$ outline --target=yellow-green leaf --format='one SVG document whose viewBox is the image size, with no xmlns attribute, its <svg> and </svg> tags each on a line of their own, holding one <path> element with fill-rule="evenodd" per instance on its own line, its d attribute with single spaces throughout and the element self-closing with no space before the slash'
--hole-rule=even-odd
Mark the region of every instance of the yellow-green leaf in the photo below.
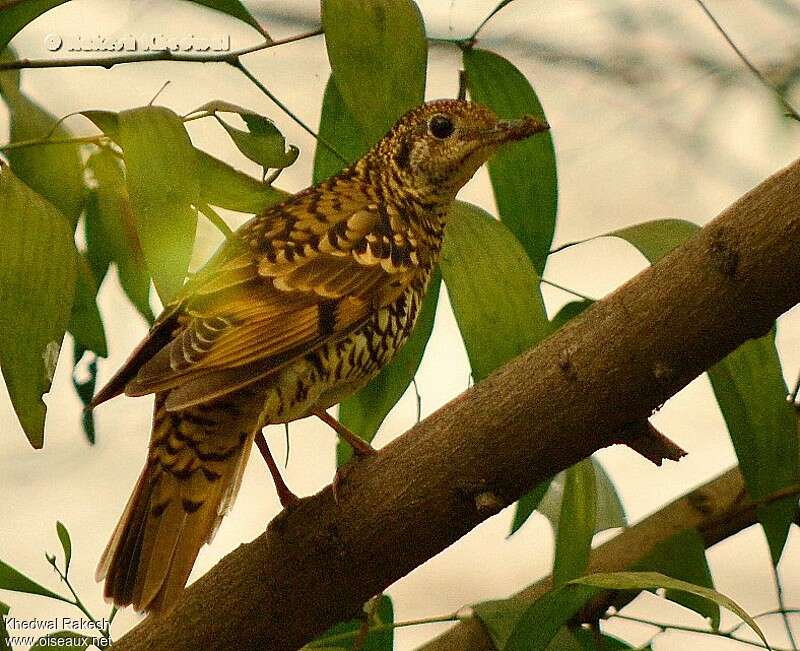
<svg viewBox="0 0 800 651">
<path fill-rule="evenodd" d="M 74 300 L 68 329 L 78 345 L 86 350 L 90 350 L 102 357 L 107 357 L 107 346 L 103 322 L 97 305 L 96 298 L 98 289 L 95 278 L 87 260 L 83 255 L 78 254 L 76 262 L 77 273 Z"/>
<path fill-rule="evenodd" d="M 15 175 L 60 210 L 74 228 L 80 215 L 85 197 L 85 187 L 83 181 L 83 167 L 79 144 L 42 144 L 10 149 L 6 153 Z M 61 124 L 54 128 L 57 119 L 18 89 L 10 73 L 0 73 L 0 92 L 8 105 L 10 122 L 10 143 L 43 139 L 60 140 L 70 138 L 73 134 Z"/>
<path fill-rule="evenodd" d="M 67 599 L 32 580 L 11 566 L 0 560 L 0 590 L 7 590 L 24 593 L 38 595 L 61 601 L 67 601 Z"/>
<path fill-rule="evenodd" d="M 9 2 L 4 6 L 0 5 L 0 50 L 4 49 L 11 39 L 24 27 L 46 11 L 67 1 L 68 0 L 27 0 L 23 2 Z"/>
<path fill-rule="evenodd" d="M 730 598 L 710 588 L 690 583 L 655 572 L 616 572 L 595 574 L 573 580 L 570 584 L 588 586 L 608 590 L 649 590 L 662 588 L 668 590 L 683 591 L 711 601 L 730 611 L 746 623 L 759 637 L 769 649 L 768 641 L 754 619 L 742 608 Z"/>
<path fill-rule="evenodd" d="M 144 258 L 162 302 L 168 303 L 182 286 L 189 266 L 196 229 L 196 213 L 192 205 L 197 203 L 199 195 L 198 168 L 195 151 L 180 117 L 166 107 L 148 106 L 121 112 L 118 116 L 120 144 L 124 153 L 129 198 Z"/>
<path fill-rule="evenodd" d="M 468 203 L 456 201 L 449 215 L 440 267 L 467 352 L 475 381 L 479 382 L 493 370 L 536 344 L 550 332 L 540 288 L 539 278 L 524 250 L 508 228 L 481 209 Z"/>
<path fill-rule="evenodd" d="M 504 147 L 487 163 L 500 218 L 515 235 L 524 248 L 539 274 L 543 272 L 555 229 L 558 195 L 556 160 L 551 132 Z M 513 64 L 497 54 L 483 50 L 471 48 L 464 51 L 463 60 L 467 78 L 467 85 L 471 98 L 492 108 L 501 118 L 508 119 L 531 115 L 545 120 L 544 110 L 531 84 Z"/>
<path fill-rule="evenodd" d="M 36 448 L 42 447 L 46 407 L 41 396 L 49 391 L 63 338 L 71 312 L 76 282 L 76 252 L 71 227 L 62 213 L 18 179 L 6 166 L 0 170 L 0 219 L 3 229 L 4 242 L 0 250 L 0 343 L 0 365 L 15 411 L 30 442 Z"/>
<path fill-rule="evenodd" d="M 344 101 L 363 130 L 368 142 L 377 142 L 402 114 L 423 101 L 425 84 L 427 57 L 427 43 L 423 21 L 419 9 L 412 0 L 323 0 L 321 14 L 328 55 L 335 80 Z"/>
</svg>

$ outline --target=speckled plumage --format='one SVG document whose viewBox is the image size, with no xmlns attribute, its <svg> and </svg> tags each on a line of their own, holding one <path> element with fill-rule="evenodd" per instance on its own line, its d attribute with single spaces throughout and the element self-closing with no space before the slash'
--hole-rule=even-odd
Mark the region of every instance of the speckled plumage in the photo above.
<svg viewBox="0 0 800 651">
<path fill-rule="evenodd" d="M 98 580 L 105 578 L 105 595 L 119 605 L 133 604 L 137 610 L 162 611 L 169 608 L 182 591 L 200 547 L 209 540 L 234 498 L 254 438 L 266 424 L 289 422 L 334 405 L 366 384 L 409 338 L 443 242 L 446 214 L 459 189 L 500 144 L 529 136 L 547 127 L 533 118 L 503 123 L 486 107 L 458 100 L 439 100 L 413 109 L 363 158 L 334 177 L 293 196 L 243 225 L 163 312 L 145 340 L 94 401 L 96 405 L 120 393 L 157 396 L 147 463 L 98 567 Z"/>
</svg>

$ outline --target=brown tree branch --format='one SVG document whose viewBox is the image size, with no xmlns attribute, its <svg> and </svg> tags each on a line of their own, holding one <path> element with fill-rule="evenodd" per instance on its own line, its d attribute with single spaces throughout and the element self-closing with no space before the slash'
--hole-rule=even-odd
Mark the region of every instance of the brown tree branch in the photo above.
<svg viewBox="0 0 800 651">
<path fill-rule="evenodd" d="M 698 530 L 707 548 L 757 523 L 756 507 L 765 500 L 753 501 L 748 497 L 740 470 L 735 467 L 662 508 L 595 549 L 590 557 L 586 573 L 612 572 L 632 569 L 649 554 L 658 544 L 687 529 L 694 528 Z M 419 651 L 497 651 L 479 618 L 465 619 L 443 634 L 421 647 Z M 552 576 L 547 576 L 517 593 L 516 597 L 527 603 L 535 602 L 553 587 Z M 594 600 L 581 614 L 581 618 L 590 621 L 601 616 L 611 602 L 608 594 Z M 776 500 L 800 493 L 800 486 L 792 486 L 769 497 Z M 615 599 L 613 604 L 618 607 L 626 603 Z"/>
<path fill-rule="evenodd" d="M 686 243 L 591 308 L 533 350 L 522 354 L 369 458 L 352 465 L 339 487 L 337 504 L 329 487 L 274 520 L 263 535 L 231 553 L 191 587 L 169 617 L 145 620 L 116 643 L 119 651 L 146 649 L 296 649 L 338 621 L 356 615 L 363 602 L 450 545 L 504 505 L 511 504 L 539 482 L 616 440 L 629 424 L 645 419 L 663 402 L 747 339 L 767 334 L 775 318 L 800 301 L 800 163 L 796 162 L 753 189 Z"/>
</svg>

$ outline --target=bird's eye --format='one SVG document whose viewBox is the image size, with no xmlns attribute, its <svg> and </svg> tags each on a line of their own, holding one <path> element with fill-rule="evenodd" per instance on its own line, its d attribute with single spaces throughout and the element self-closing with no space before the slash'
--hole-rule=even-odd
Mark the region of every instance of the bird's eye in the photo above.
<svg viewBox="0 0 800 651">
<path fill-rule="evenodd" d="M 429 132 L 438 139 L 444 139 L 450 136 L 454 131 L 454 124 L 450 118 L 442 114 L 438 114 L 431 117 L 428 124 Z"/>
</svg>

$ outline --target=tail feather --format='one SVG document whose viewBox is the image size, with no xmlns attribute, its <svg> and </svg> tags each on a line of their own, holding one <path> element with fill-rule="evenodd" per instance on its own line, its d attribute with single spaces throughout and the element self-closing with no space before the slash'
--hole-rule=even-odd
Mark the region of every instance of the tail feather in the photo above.
<svg viewBox="0 0 800 651">
<path fill-rule="evenodd" d="M 98 581 L 105 579 L 105 596 L 119 606 L 132 605 L 137 611 L 164 612 L 169 610 L 182 592 L 201 547 L 212 538 L 223 516 L 233 503 L 256 429 L 244 437 L 236 427 L 242 422 L 229 423 L 233 430 L 224 434 L 216 430 L 213 419 L 207 415 L 167 414 L 163 408 L 164 398 L 158 396 L 150 454 L 122 516 L 100 561 L 96 576 Z"/>
</svg>

